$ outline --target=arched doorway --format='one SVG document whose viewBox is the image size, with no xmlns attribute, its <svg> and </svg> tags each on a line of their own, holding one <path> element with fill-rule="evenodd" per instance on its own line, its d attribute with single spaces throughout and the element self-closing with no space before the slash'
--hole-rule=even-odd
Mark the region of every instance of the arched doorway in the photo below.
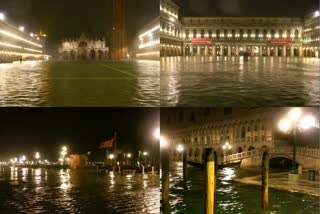
<svg viewBox="0 0 320 214">
<path fill-rule="evenodd" d="M 78 50 L 79 57 L 80 59 L 85 60 L 87 59 L 87 43 L 85 41 L 81 41 L 78 46 L 79 50 L 78 48 L 79 52 Z"/>
<path fill-rule="evenodd" d="M 76 55 L 75 51 L 72 50 L 70 53 L 70 56 L 71 60 L 75 60 L 76 59 Z"/>
<path fill-rule="evenodd" d="M 251 145 L 248 149 L 248 151 L 251 151 L 256 149 L 252 146 Z"/>
<path fill-rule="evenodd" d="M 292 166 L 292 159 L 287 157 L 283 157 L 279 156 L 280 157 L 276 157 L 270 158 L 270 160 L 269 164 L 270 168 L 279 169 L 287 169 L 284 171 L 288 171 Z M 296 164 L 297 169 L 299 165 L 298 163 L 297 163 Z"/>
<path fill-rule="evenodd" d="M 90 53 L 90 59 L 95 60 L 96 58 L 96 52 L 93 50 L 91 50 Z"/>
<path fill-rule="evenodd" d="M 103 60 L 104 53 L 102 52 L 104 51 L 99 50 L 98 53 L 98 58 L 99 60 Z"/>
<path fill-rule="evenodd" d="M 69 55 L 67 51 L 64 51 L 63 54 L 63 59 L 65 60 L 69 60 Z"/>
<path fill-rule="evenodd" d="M 238 147 L 238 148 L 237 152 L 240 153 L 244 152 L 243 151 L 242 147 Z"/>
</svg>

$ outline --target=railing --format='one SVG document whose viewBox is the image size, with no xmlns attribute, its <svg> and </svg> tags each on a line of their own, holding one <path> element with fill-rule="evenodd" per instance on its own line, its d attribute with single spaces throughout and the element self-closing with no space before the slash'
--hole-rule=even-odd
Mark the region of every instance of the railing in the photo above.
<svg viewBox="0 0 320 214">
<path fill-rule="evenodd" d="M 262 155 L 262 154 L 264 150 L 262 149 L 260 150 L 253 150 L 240 153 L 232 154 L 233 155 L 224 156 L 224 162 L 227 162 L 241 160 L 243 159 L 252 157 Z M 301 147 L 297 147 L 296 150 L 296 154 L 308 157 L 315 158 L 320 158 L 320 149 L 315 148 Z M 271 148 L 268 150 L 270 154 L 290 154 L 290 156 L 293 152 L 293 148 L 291 147 L 280 147 L 278 148 Z"/>
</svg>

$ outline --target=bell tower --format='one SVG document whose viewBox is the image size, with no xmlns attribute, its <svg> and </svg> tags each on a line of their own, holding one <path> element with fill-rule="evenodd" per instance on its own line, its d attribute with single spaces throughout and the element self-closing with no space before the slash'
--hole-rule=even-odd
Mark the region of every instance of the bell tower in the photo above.
<svg viewBox="0 0 320 214">
<path fill-rule="evenodd" d="M 126 4 L 126 0 L 113 0 L 113 4 L 112 25 L 112 43 L 111 58 L 116 60 L 118 59 L 122 59 L 127 58 L 128 51 L 127 38 L 127 21 Z"/>
</svg>

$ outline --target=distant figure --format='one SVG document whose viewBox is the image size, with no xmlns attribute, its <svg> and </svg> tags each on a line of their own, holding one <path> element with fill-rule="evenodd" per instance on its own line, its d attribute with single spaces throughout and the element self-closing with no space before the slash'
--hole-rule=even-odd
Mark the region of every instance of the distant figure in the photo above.
<svg viewBox="0 0 320 214">
<path fill-rule="evenodd" d="M 20 60 L 20 64 L 22 64 L 22 60 L 23 60 L 21 56 Z"/>
</svg>

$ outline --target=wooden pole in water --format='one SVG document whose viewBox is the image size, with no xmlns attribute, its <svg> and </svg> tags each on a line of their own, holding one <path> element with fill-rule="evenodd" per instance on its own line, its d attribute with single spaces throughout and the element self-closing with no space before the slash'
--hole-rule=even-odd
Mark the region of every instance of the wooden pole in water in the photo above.
<svg viewBox="0 0 320 214">
<path fill-rule="evenodd" d="M 161 153 L 161 157 L 162 181 L 162 203 L 165 205 L 169 205 L 169 152 L 168 148 L 162 148 Z"/>
<path fill-rule="evenodd" d="M 183 152 L 183 184 L 186 189 L 187 184 L 186 186 L 187 182 L 187 152 L 185 149 Z"/>
<path fill-rule="evenodd" d="M 205 150 L 205 165 L 206 169 L 205 174 L 205 214 L 213 214 L 214 212 L 214 202 L 215 182 L 215 160 L 214 153 L 212 148 L 209 148 Z"/>
<path fill-rule="evenodd" d="M 269 205 L 268 188 L 268 183 L 269 165 L 269 156 L 268 151 L 264 151 L 262 159 L 262 184 L 261 201 L 261 207 L 264 209 L 268 209 Z"/>
</svg>

